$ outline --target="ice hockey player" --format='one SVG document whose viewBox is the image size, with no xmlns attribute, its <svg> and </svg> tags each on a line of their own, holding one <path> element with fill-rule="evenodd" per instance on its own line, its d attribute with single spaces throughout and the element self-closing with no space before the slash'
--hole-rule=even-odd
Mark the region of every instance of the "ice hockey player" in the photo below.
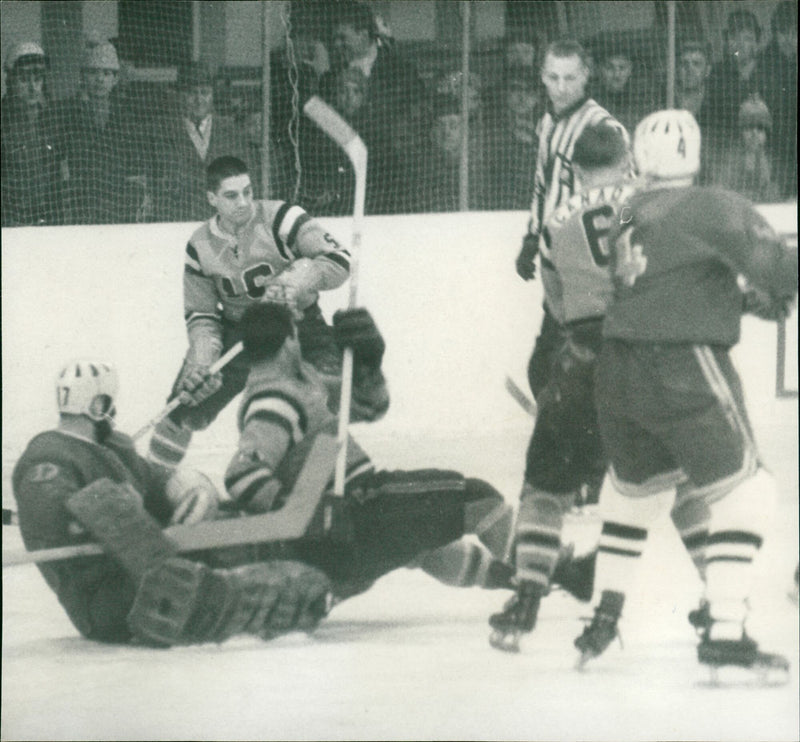
<svg viewBox="0 0 800 742">
<path fill-rule="evenodd" d="M 351 437 L 347 444 L 345 496 L 326 494 L 323 504 L 333 515 L 327 538 L 307 538 L 290 546 L 291 557 L 320 568 L 332 579 L 335 597 L 341 599 L 364 590 L 379 576 L 411 563 L 450 585 L 509 588 L 510 567 L 501 561 L 507 548 L 512 519 L 512 508 L 490 484 L 449 470 L 376 471 L 364 450 Z M 291 315 L 284 306 L 266 303 L 248 308 L 240 323 L 246 354 L 253 366 L 239 408 L 240 437 L 237 451 L 228 467 L 224 480 L 234 508 L 246 512 L 264 512 L 282 507 L 316 435 L 338 431 L 337 395 L 331 395 L 321 374 L 301 357 L 299 338 Z M 341 346 L 354 348 L 354 421 L 384 413 L 388 397 L 380 368 L 385 344 L 372 318 L 364 308 L 335 313 L 333 320 L 334 333 Z M 477 540 L 462 538 L 466 534 L 477 535 Z"/>
<path fill-rule="evenodd" d="M 150 442 L 149 459 L 161 465 L 174 468 L 182 461 L 194 431 L 205 429 L 244 387 L 248 368 L 242 357 L 237 357 L 218 374 L 209 375 L 209 367 L 238 340 L 237 325 L 245 309 L 256 302 L 275 301 L 286 303 L 297 317 L 304 356 L 325 373 L 338 373 L 341 357 L 317 302 L 320 291 L 338 288 L 349 276 L 350 253 L 301 208 L 282 201 L 254 201 L 251 182 L 245 162 L 226 155 L 211 162 L 207 169 L 207 197 L 217 214 L 193 233 L 186 247 L 183 278 L 184 312 L 190 346 L 169 398 L 182 395 L 184 403 L 156 426 Z"/>
<path fill-rule="evenodd" d="M 541 270 L 548 313 L 557 328 L 558 346 L 553 348 L 549 378 L 537 397 L 538 414 L 526 458 L 526 465 L 515 532 L 513 559 L 516 569 L 517 592 L 502 612 L 492 615 L 489 622 L 494 630 L 490 640 L 496 648 L 518 652 L 520 635 L 534 629 L 541 599 L 548 593 L 560 558 L 568 547 L 562 538 L 565 516 L 572 508 L 583 503 L 587 486 L 598 490 L 607 466 L 598 430 L 593 394 L 594 363 L 602 341 L 602 320 L 613 289 L 609 268 L 608 238 L 622 205 L 635 190 L 627 140 L 616 125 L 602 121 L 585 126 L 574 145 L 571 164 L 578 192 L 558 208 L 542 230 Z M 575 596 L 587 601 L 591 598 L 593 555 L 572 566 L 584 570 L 582 590 Z"/>
<path fill-rule="evenodd" d="M 327 610 L 328 580 L 319 570 L 289 560 L 247 564 L 231 569 L 211 568 L 197 558 L 179 558 L 160 528 L 174 523 L 192 523 L 215 517 L 219 498 L 215 487 L 202 473 L 181 468 L 170 473 L 136 454 L 131 438 L 113 430 L 118 379 L 115 369 L 107 363 L 81 360 L 67 364 L 56 379 L 59 426 L 34 437 L 15 466 L 12 479 L 23 540 L 29 550 L 100 541 L 107 554 L 42 563 L 38 567 L 77 630 L 87 639 L 110 643 L 139 643 L 156 646 L 222 641 L 235 634 L 248 633 L 267 638 L 292 630 L 311 630 Z M 122 503 L 122 508 L 108 509 L 111 502 Z"/>
<path fill-rule="evenodd" d="M 785 673 L 789 666 L 785 657 L 762 652 L 745 630 L 754 559 L 767 534 L 776 502 L 776 484 L 759 459 L 744 404 L 741 384 L 728 352 L 739 341 L 741 314 L 749 310 L 770 321 L 783 317 L 797 293 L 797 253 L 788 249 L 750 202 L 735 193 L 692 186 L 700 164 L 700 129 L 689 111 L 665 110 L 646 116 L 636 128 L 633 147 L 636 164 L 648 186 L 631 198 L 610 241 L 615 292 L 604 322 L 604 338 L 598 361 L 595 394 L 602 437 L 611 465 L 599 499 L 603 522 L 597 564 L 597 589 L 603 589 L 592 621 L 575 641 L 583 663 L 603 652 L 617 635 L 617 625 L 652 523 L 674 500 L 678 485 L 685 500 L 708 510 L 707 535 L 702 542 L 708 619 L 698 646 L 698 661 L 714 671 L 734 665 L 752 671 Z"/>
</svg>

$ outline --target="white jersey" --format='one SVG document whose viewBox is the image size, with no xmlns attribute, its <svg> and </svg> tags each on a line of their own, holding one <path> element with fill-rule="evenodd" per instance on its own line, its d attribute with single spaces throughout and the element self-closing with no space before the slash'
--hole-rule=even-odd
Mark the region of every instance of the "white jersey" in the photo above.
<svg viewBox="0 0 800 742">
<path fill-rule="evenodd" d="M 609 236 L 618 223 L 620 210 L 637 188 L 633 180 L 578 192 L 558 208 L 543 229 L 541 260 L 541 273 L 547 307 L 555 319 L 561 324 L 603 317 L 613 295 L 613 283 L 610 269 L 611 247 L 608 242 Z"/>
<path fill-rule="evenodd" d="M 537 236 L 541 234 L 542 228 L 559 206 L 567 201 L 576 192 L 572 163 L 572 158 L 575 144 L 586 126 L 607 122 L 619 128 L 628 144 L 629 138 L 627 131 L 610 113 L 591 98 L 587 98 L 558 116 L 548 109 L 539 123 L 539 138 L 529 232 Z"/>
</svg>

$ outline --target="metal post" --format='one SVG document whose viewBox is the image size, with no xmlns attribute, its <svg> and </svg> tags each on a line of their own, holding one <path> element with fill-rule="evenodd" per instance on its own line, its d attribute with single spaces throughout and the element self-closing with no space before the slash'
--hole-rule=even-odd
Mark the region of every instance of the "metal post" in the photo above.
<svg viewBox="0 0 800 742">
<path fill-rule="evenodd" d="M 676 20 L 676 7 L 675 0 L 668 0 L 667 5 L 667 52 L 666 107 L 670 109 L 675 107 L 675 85 L 676 71 L 675 42 Z"/>
<path fill-rule="evenodd" d="M 201 54 L 201 15 L 200 2 L 197 0 L 192 0 L 191 6 L 192 14 L 192 61 L 199 61 Z"/>
<path fill-rule="evenodd" d="M 261 91 L 262 98 L 261 117 L 261 192 L 257 197 L 268 198 L 270 194 L 270 129 L 271 107 L 271 38 L 270 31 L 273 26 L 273 12 L 276 4 L 269 2 L 262 2 L 262 68 Z"/>
<path fill-rule="evenodd" d="M 470 0 L 462 0 L 461 4 L 463 28 L 462 39 L 462 66 L 461 107 L 461 152 L 459 174 L 459 211 L 469 211 L 469 68 L 471 12 Z"/>
</svg>

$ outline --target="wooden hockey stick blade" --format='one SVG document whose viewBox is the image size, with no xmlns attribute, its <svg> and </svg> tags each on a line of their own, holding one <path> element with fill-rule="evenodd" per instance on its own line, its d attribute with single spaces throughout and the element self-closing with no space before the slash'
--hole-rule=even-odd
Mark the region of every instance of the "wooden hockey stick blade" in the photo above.
<svg viewBox="0 0 800 742">
<path fill-rule="evenodd" d="M 179 552 L 184 552 L 254 543 L 293 540 L 305 535 L 333 472 L 339 444 L 332 435 L 320 434 L 316 438 L 293 489 L 283 509 L 261 515 L 239 517 L 226 520 L 206 521 L 189 525 L 177 525 L 166 528 L 163 533 L 173 542 Z M 92 543 L 31 551 L 15 550 L 3 553 L 3 567 L 14 566 L 103 554 L 103 550 L 99 545 Z"/>
<path fill-rule="evenodd" d="M 538 410 L 536 402 L 523 391 L 510 376 L 506 376 L 505 383 L 505 388 L 514 399 L 531 417 L 535 418 L 537 414 Z"/>
<path fill-rule="evenodd" d="M 165 418 L 174 410 L 181 405 L 180 397 L 175 397 L 154 417 L 145 425 L 133 434 L 132 439 L 135 441 L 140 438 Z M 231 361 L 243 351 L 243 343 L 240 341 L 235 344 L 213 364 L 209 368 L 209 375 L 214 375 L 220 371 Z"/>
</svg>

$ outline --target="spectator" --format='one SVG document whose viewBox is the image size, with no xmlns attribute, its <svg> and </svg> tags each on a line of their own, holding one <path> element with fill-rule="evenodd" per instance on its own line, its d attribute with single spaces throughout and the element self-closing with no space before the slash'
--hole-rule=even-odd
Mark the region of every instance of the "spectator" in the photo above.
<svg viewBox="0 0 800 742">
<path fill-rule="evenodd" d="M 299 202 L 303 207 L 321 215 L 341 215 L 352 213 L 355 181 L 351 165 L 347 157 L 337 145 L 311 122 L 304 119 L 300 128 L 301 192 Z M 367 124 L 365 106 L 368 80 L 360 69 L 353 67 L 340 69 L 333 82 L 334 87 L 329 93 L 331 105 L 358 131 L 362 131 Z M 372 191 L 373 184 L 368 180 L 367 187 Z"/>
<path fill-rule="evenodd" d="M 320 81 L 323 75 L 331 69 L 328 52 L 323 41 L 326 35 L 325 20 L 328 11 L 316 2 L 292 3 L 289 21 L 289 34 L 284 47 L 271 55 L 271 104 L 272 134 L 279 146 L 294 158 L 294 149 L 302 116 L 302 107 L 309 98 L 319 92 Z"/>
<path fill-rule="evenodd" d="M 774 160 L 773 170 L 783 198 L 796 198 L 797 194 L 797 0 L 783 0 L 774 11 L 771 21 L 772 39 L 759 57 L 756 74 L 762 85 L 763 97 L 773 116 L 772 145 Z"/>
<path fill-rule="evenodd" d="M 593 87 L 592 97 L 612 114 L 627 130 L 632 131 L 643 116 L 657 108 L 654 92 L 641 67 L 639 56 L 634 51 L 633 44 L 620 35 L 603 35 L 597 41 L 594 56 L 596 64 L 596 75 Z"/>
<path fill-rule="evenodd" d="M 179 110 L 175 116 L 162 124 L 162 140 L 160 144 L 157 213 L 161 221 L 199 221 L 210 218 L 214 212 L 206 197 L 206 165 L 218 157 L 228 154 L 246 160 L 247 148 L 244 133 L 239 130 L 231 118 L 214 113 L 214 79 L 207 65 L 202 62 L 191 62 L 180 67 L 178 72 Z M 253 176 L 259 193 L 259 168 L 253 167 Z"/>
<path fill-rule="evenodd" d="M 675 108 L 691 112 L 699 125 L 703 139 L 703 146 L 701 150 L 701 167 L 697 182 L 704 184 L 709 182 L 708 168 L 710 162 L 714 160 L 717 147 L 715 140 L 716 130 L 713 126 L 713 115 L 711 109 L 709 87 L 708 83 L 712 68 L 710 47 L 705 40 L 694 38 L 686 38 L 679 42 L 676 58 Z"/>
<path fill-rule="evenodd" d="M 532 183 L 531 175 L 535 169 L 538 140 L 536 126 L 544 111 L 544 101 L 535 68 L 513 67 L 507 69 L 503 87 L 503 99 L 500 107 L 501 117 L 494 128 L 495 137 L 491 147 L 492 153 L 489 158 L 491 196 L 491 208 L 506 210 L 526 209 L 530 207 Z"/>
<path fill-rule="evenodd" d="M 772 117 L 764 101 L 754 96 L 741 104 L 738 122 L 738 135 L 733 145 L 714 163 L 712 180 L 714 184 L 739 193 L 749 200 L 757 203 L 774 202 L 779 200 L 779 189 L 773 181 L 769 150 L 769 137 L 772 126 Z"/>
<path fill-rule="evenodd" d="M 366 4 L 355 2 L 342 2 L 334 5 L 332 27 L 333 67 L 321 80 L 321 91 L 329 101 L 334 99 L 338 73 L 344 68 L 358 68 L 368 80 L 363 114 L 357 130 L 369 149 L 367 211 L 373 213 L 394 211 L 393 195 L 384 186 L 387 179 L 392 180 L 394 176 L 389 170 L 392 164 L 391 123 L 394 117 L 423 99 L 424 87 L 414 67 L 402 60 L 392 48 L 386 44 L 372 11 Z"/>
<path fill-rule="evenodd" d="M 151 166 L 146 156 L 149 150 L 143 131 L 136 127 L 126 114 L 114 92 L 120 68 L 117 52 L 109 41 L 87 47 L 81 71 L 81 88 L 77 96 L 63 104 L 59 113 L 59 125 L 68 159 L 69 173 L 68 193 L 71 222 L 82 224 L 126 223 L 148 221 L 152 216 L 152 199 L 149 191 Z"/>
<path fill-rule="evenodd" d="M 710 76 L 708 88 L 711 95 L 710 106 L 713 117 L 713 124 L 721 137 L 729 137 L 736 132 L 739 109 L 743 101 L 760 88 L 756 67 L 761 36 L 761 27 L 755 15 L 747 10 L 738 10 L 729 14 L 724 31 L 725 53 L 723 60 L 714 66 Z"/>
<path fill-rule="evenodd" d="M 47 59 L 41 46 L 33 42 L 21 42 L 11 48 L 5 61 L 7 92 L 3 99 L 0 117 L 2 172 L 2 226 L 17 226 L 59 224 L 63 222 L 63 184 L 67 173 L 65 157 L 59 146 L 52 118 L 47 107 Z"/>
<path fill-rule="evenodd" d="M 424 159 L 422 177 L 423 210 L 435 212 L 456 212 L 460 210 L 460 188 L 462 141 L 462 123 L 461 99 L 445 93 L 440 93 L 434 98 L 427 154 Z M 486 186 L 483 165 L 485 161 L 477 108 L 470 114 L 469 131 L 468 209 L 484 209 L 488 201 L 485 194 Z"/>
</svg>

